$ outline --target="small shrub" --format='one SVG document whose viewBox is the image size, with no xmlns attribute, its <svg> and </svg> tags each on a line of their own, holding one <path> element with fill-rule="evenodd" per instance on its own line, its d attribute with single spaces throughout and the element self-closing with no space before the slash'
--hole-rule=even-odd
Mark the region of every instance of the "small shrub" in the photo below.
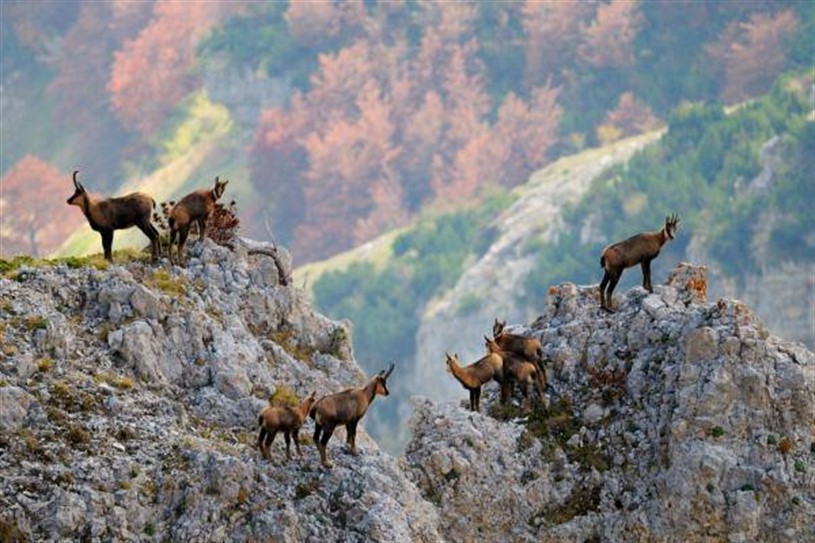
<svg viewBox="0 0 815 543">
<path fill-rule="evenodd" d="M 770 434 L 770 435 L 767 436 L 767 445 L 776 445 L 777 443 L 777 439 L 775 435 Z"/>
<path fill-rule="evenodd" d="M 82 427 L 81 425 L 77 424 L 71 424 L 66 435 L 67 440 L 71 443 L 75 445 L 84 445 L 90 442 L 91 437 L 89 432 Z"/>
<path fill-rule="evenodd" d="M 46 329 L 48 325 L 48 320 L 44 317 L 36 315 L 27 316 L 24 322 L 25 328 L 29 331 L 39 330 L 42 329 Z"/>
<path fill-rule="evenodd" d="M 778 446 L 778 451 L 785 455 L 792 451 L 794 447 L 793 441 L 788 437 L 784 437 L 780 442 Z"/>
<path fill-rule="evenodd" d="M 159 269 L 154 271 L 151 278 L 148 282 L 152 284 L 156 288 L 170 295 L 184 295 L 187 291 L 187 280 L 182 276 L 175 278 L 166 269 Z"/>
<path fill-rule="evenodd" d="M 45 357 L 40 359 L 37 366 L 39 372 L 44 373 L 48 372 L 52 369 L 54 365 L 54 360 L 49 357 Z"/>
<path fill-rule="evenodd" d="M 144 533 L 149 536 L 151 536 L 155 535 L 156 531 L 155 525 L 152 523 L 147 523 L 144 529 Z"/>
<path fill-rule="evenodd" d="M 803 461 L 798 460 L 794 462 L 794 467 L 795 471 L 801 473 L 805 473 L 806 471 L 806 467 Z"/>
<path fill-rule="evenodd" d="M 298 406 L 300 401 L 296 393 L 291 389 L 284 385 L 280 385 L 268 400 L 272 405 L 285 406 L 283 405 Z"/>
<path fill-rule="evenodd" d="M 237 504 L 242 505 L 247 502 L 250 495 L 249 490 L 242 486 L 238 489 L 237 500 Z"/>
<path fill-rule="evenodd" d="M 724 429 L 720 426 L 716 426 L 710 430 L 709 435 L 715 438 L 717 438 L 722 437 L 725 433 Z"/>
</svg>

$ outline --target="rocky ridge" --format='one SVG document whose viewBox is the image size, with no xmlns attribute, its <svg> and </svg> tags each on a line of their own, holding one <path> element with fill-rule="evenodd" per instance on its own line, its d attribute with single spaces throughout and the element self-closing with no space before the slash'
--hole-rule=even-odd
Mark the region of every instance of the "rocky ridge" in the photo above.
<svg viewBox="0 0 815 543">
<path fill-rule="evenodd" d="M 23 267 L 0 281 L 0 431 L 0 533 L 11 540 L 356 541 L 438 541 L 435 512 L 401 471 L 396 460 L 383 453 L 362 430 L 359 435 L 360 457 L 342 453 L 343 431 L 338 431 L 329 446 L 336 467 L 330 471 L 319 469 L 316 449 L 305 444 L 303 457 L 286 464 L 281 438 L 273 445 L 271 463 L 262 460 L 254 447 L 256 415 L 274 393 L 285 396 L 333 392 L 365 380 L 351 353 L 348 323 L 336 323 L 314 312 L 301 290 L 280 285 L 277 266 L 270 257 L 248 255 L 245 246 L 234 252 L 207 241 L 192 246 L 186 269 L 133 262 L 101 270 L 90 267 Z M 300 434 L 309 443 L 310 420 Z M 290 257 L 282 250 L 282 263 L 290 267 Z"/>
<path fill-rule="evenodd" d="M 775 338 L 743 303 L 728 299 L 706 302 L 706 269 L 682 264 L 651 295 L 639 286 L 617 296 L 618 310 L 612 316 L 599 310 L 598 288 L 568 284 L 551 288 L 545 312 L 530 328 L 516 327 L 515 332 L 535 335 L 543 342 L 550 378 L 549 413 L 545 416 L 496 407 L 493 393 L 488 415 L 465 411 L 464 402 L 438 404 L 423 398 L 414 400 L 413 437 L 405 455 L 412 478 L 439 510 L 442 535 L 449 540 L 576 541 L 815 541 L 815 356 L 801 344 Z"/>
</svg>

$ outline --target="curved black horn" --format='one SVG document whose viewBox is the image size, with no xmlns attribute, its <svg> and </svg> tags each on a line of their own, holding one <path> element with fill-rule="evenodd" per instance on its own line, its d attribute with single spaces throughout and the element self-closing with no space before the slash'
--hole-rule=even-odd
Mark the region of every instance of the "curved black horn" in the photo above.
<svg viewBox="0 0 815 543">
<path fill-rule="evenodd" d="M 76 188 L 79 189 L 80 185 L 78 182 L 77 177 L 79 173 L 79 170 L 75 170 L 73 173 L 73 182 Z"/>
<path fill-rule="evenodd" d="M 385 374 L 383 375 L 384 379 L 387 379 L 394 369 L 395 365 L 396 364 L 392 362 L 389 368 Z"/>
</svg>

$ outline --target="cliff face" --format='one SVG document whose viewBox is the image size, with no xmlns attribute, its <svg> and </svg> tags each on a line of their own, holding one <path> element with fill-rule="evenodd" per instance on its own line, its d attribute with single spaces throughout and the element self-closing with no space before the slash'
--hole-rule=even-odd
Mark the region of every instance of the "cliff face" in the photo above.
<svg viewBox="0 0 815 543">
<path fill-rule="evenodd" d="M 812 541 L 815 535 L 815 356 L 801 344 L 775 338 L 748 308 L 740 302 L 724 299 L 706 303 L 706 269 L 681 264 L 652 295 L 639 287 L 616 295 L 617 311 L 613 316 L 600 311 L 597 289 L 566 284 L 551 289 L 544 314 L 528 329 L 514 329 L 542 339 L 551 383 L 547 416 L 496 406 L 494 394 L 488 411 L 506 421 L 464 410 L 464 402 L 437 404 L 421 398 L 414 401 L 413 437 L 406 454 L 409 472 L 427 497 L 438 505 L 443 537 L 453 540 L 574 541 Z"/>
<path fill-rule="evenodd" d="M 338 430 L 328 448 L 336 467 L 331 471 L 318 469 L 318 454 L 310 444 L 311 422 L 300 432 L 305 457 L 286 463 L 281 436 L 272 448 L 272 462 L 262 461 L 255 447 L 257 415 L 271 394 L 289 389 L 301 397 L 316 389 L 318 396 L 363 382 L 363 375 L 352 356 L 347 326 L 315 314 L 301 291 L 278 284 L 278 271 L 271 258 L 226 250 L 208 242 L 193 245 L 187 269 L 148 266 L 137 262 L 107 268 L 21 267 L 14 279 L 0 278 L 0 339 L 0 534 L 20 539 L 231 541 L 438 540 L 435 512 L 391 459 L 361 430 L 358 440 L 362 455 L 356 458 L 343 453 L 344 431 Z"/>
<path fill-rule="evenodd" d="M 815 355 L 800 344 L 775 338 L 744 304 L 732 300 L 705 301 L 705 269 L 682 265 L 652 295 L 639 288 L 617 294 L 618 311 L 613 316 L 599 311 L 597 289 L 565 284 L 551 290 L 544 314 L 526 332 L 543 340 L 550 381 L 547 413 L 497 405 L 495 386 L 487 386 L 484 415 L 466 411 L 466 392 L 458 387 L 451 395 L 461 402 L 414 401 L 413 439 L 403 460 L 385 455 L 361 429 L 358 458 L 345 453 L 341 429 L 329 445 L 334 470 L 320 469 L 309 420 L 302 431 L 304 457 L 286 462 L 281 439 L 272 448 L 272 462 L 263 461 L 255 448 L 255 418 L 270 394 L 326 394 L 363 381 L 350 349 L 347 326 L 315 314 L 299 290 L 279 284 L 278 269 L 271 258 L 231 252 L 207 242 L 193 245 L 187 269 L 131 263 L 106 268 L 23 267 L 0 280 L 0 535 L 9 540 L 358 541 L 651 541 L 655 540 L 806 541 L 815 539 Z M 435 380 L 451 379 L 438 370 Z"/>
</svg>

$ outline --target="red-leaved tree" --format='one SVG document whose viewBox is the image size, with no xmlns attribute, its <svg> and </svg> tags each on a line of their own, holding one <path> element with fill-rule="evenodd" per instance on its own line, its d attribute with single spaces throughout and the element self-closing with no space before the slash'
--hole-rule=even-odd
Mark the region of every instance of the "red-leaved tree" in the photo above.
<svg viewBox="0 0 815 543">
<path fill-rule="evenodd" d="M 0 180 L 0 253 L 6 256 L 22 253 L 27 253 L 36 257 L 45 255 L 57 248 L 65 240 L 66 236 L 84 220 L 80 213 L 66 205 L 65 200 L 72 194 L 73 186 L 69 176 L 58 171 L 55 167 L 32 155 L 28 155 L 14 164 Z"/>
</svg>

